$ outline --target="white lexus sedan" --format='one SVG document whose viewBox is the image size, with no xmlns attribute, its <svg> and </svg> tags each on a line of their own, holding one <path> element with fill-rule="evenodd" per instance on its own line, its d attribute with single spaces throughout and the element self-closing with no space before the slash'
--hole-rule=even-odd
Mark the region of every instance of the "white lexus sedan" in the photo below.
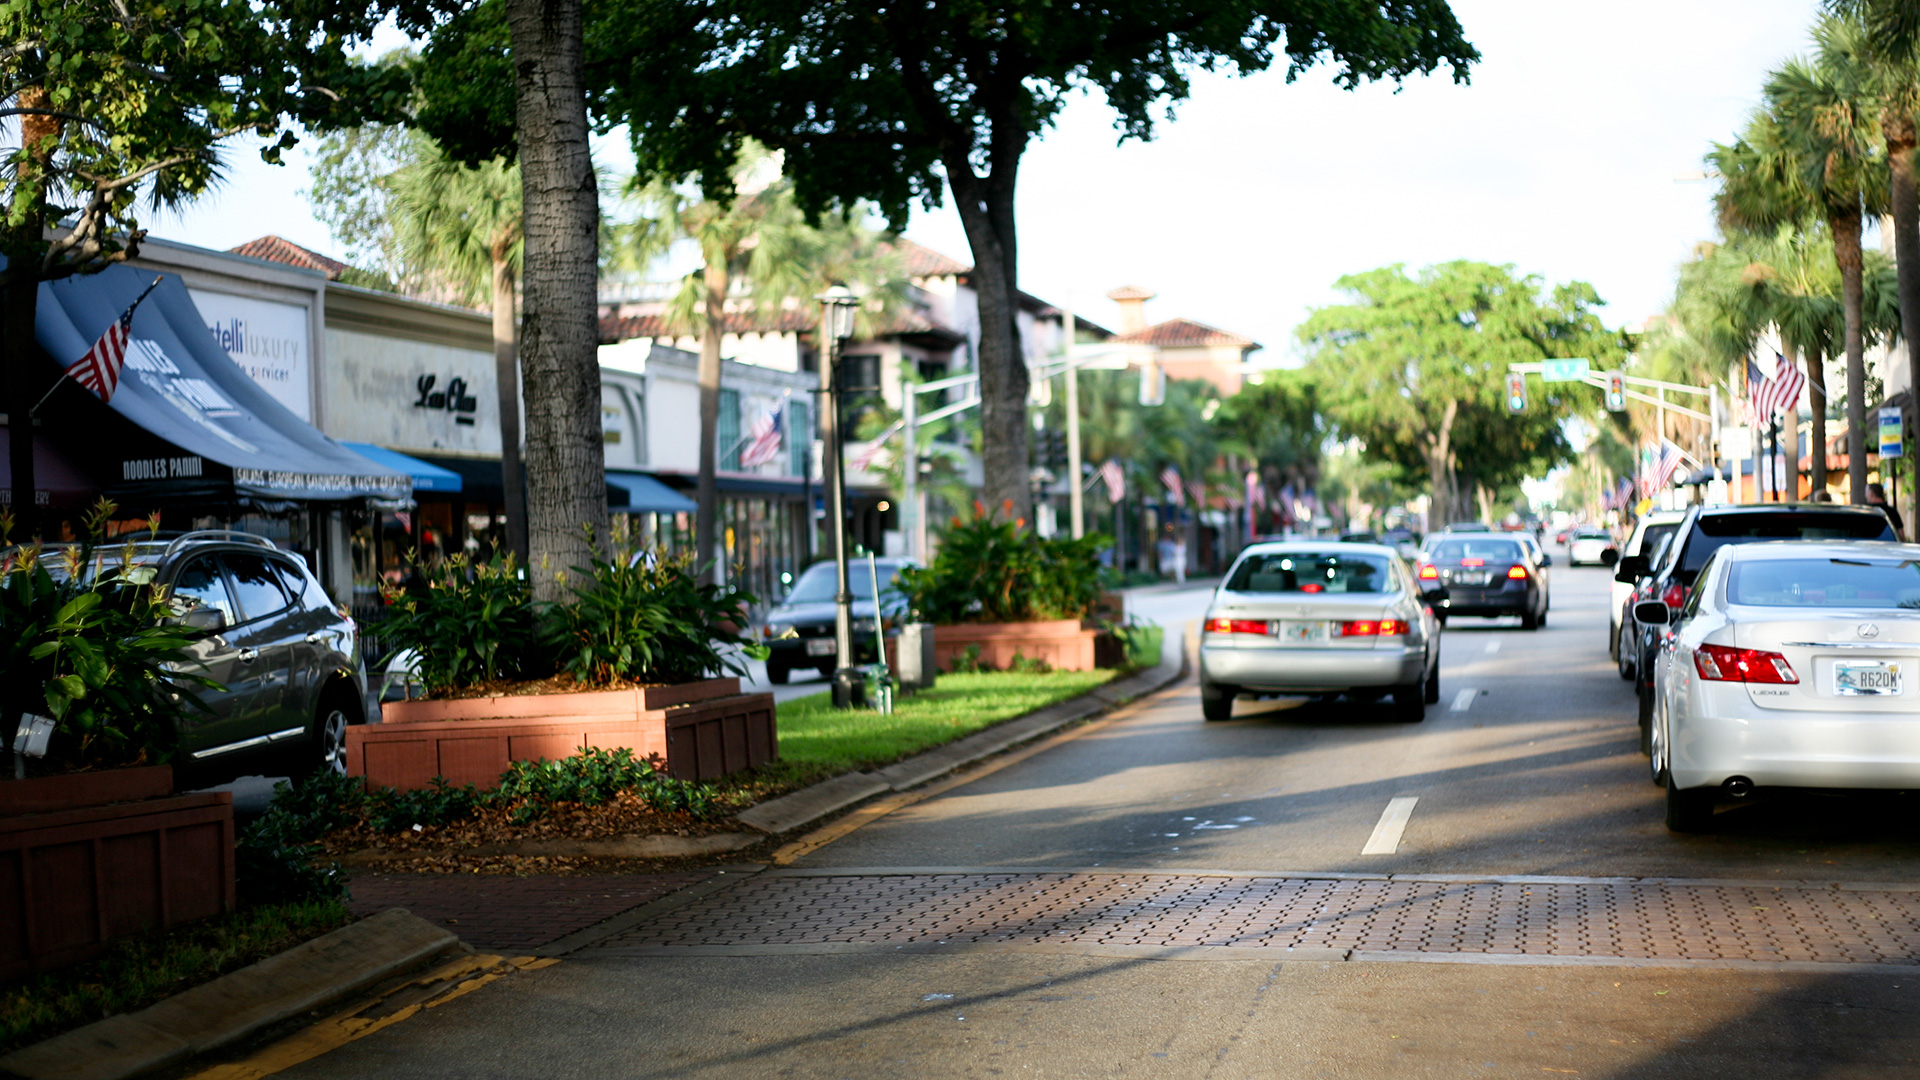
<svg viewBox="0 0 1920 1080">
<path fill-rule="evenodd" d="M 1237 695 L 1350 695 L 1371 699 L 1391 694 L 1396 718 L 1412 723 L 1423 719 L 1425 706 L 1439 701 L 1440 626 L 1429 604 L 1445 602 L 1445 589 L 1422 594 L 1409 568 L 1392 547 L 1374 544 L 1299 541 L 1251 544 L 1234 562 L 1207 612 L 1200 643 L 1200 684 L 1203 714 L 1207 720 L 1228 720 Z"/>
<path fill-rule="evenodd" d="M 1874 542 L 1789 541 L 1722 547 L 1703 568 L 1685 605 L 1672 617 L 1655 660 L 1651 766 L 1655 782 L 1666 787 L 1666 825 L 1678 833 L 1708 830 L 1720 796 L 1743 799 L 1764 788 L 1920 789 L 1920 688 L 1911 676 L 1920 671 L 1920 545 Z M 1668 624 L 1666 605 L 1657 599 L 1636 604 L 1635 616 L 1648 624 Z"/>
</svg>

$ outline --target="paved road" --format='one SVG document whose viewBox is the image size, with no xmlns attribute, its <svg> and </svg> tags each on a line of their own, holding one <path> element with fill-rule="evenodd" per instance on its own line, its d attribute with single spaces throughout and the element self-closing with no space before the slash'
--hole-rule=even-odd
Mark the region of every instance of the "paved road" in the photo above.
<svg viewBox="0 0 1920 1080">
<path fill-rule="evenodd" d="M 1230 723 L 1204 724 L 1190 682 L 1058 747 L 880 819 L 785 868 L 746 878 L 547 970 L 516 977 L 299 1067 L 297 1076 L 1484 1076 L 1920 1076 L 1920 824 L 1904 799 L 1787 799 L 1728 810 L 1715 835 L 1670 836 L 1635 743 L 1632 695 L 1606 661 L 1603 573 L 1560 569 L 1547 629 L 1459 619 L 1445 636 L 1442 704 L 1413 726 L 1361 705 L 1243 702 Z M 1141 597 L 1165 621 L 1198 614 L 1205 591 Z"/>
</svg>

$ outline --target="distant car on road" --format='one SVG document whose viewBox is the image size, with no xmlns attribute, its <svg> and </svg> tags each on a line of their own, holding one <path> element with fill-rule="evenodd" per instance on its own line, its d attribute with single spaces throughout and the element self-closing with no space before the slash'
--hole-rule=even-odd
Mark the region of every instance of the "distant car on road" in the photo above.
<svg viewBox="0 0 1920 1080">
<path fill-rule="evenodd" d="M 1208 720 L 1229 720 L 1235 698 L 1241 695 L 1347 694 L 1364 698 L 1391 697 L 1395 717 L 1408 723 L 1422 720 L 1426 705 L 1439 701 L 1440 623 L 1404 561 L 1388 546 L 1296 541 L 1254 545 L 1240 555 L 1216 592 L 1205 617 L 1200 644 L 1200 684 L 1203 715 Z"/>
<path fill-rule="evenodd" d="M 803 572 L 786 598 L 768 613 L 759 630 L 760 641 L 771 649 L 766 664 L 769 680 L 777 684 L 787 684 L 793 671 L 812 668 L 824 676 L 831 675 L 836 665 L 835 618 L 836 569 L 832 562 L 821 562 Z M 863 560 L 857 560 L 849 566 L 856 664 L 877 661 L 874 622 L 876 611 L 871 570 Z M 876 564 L 881 589 L 880 617 L 887 622 L 904 614 L 908 603 L 898 587 L 899 570 L 915 565 L 911 560 L 881 559 Z"/>
<path fill-rule="evenodd" d="M 1428 537 L 1417 572 L 1422 587 L 1444 587 L 1448 596 L 1443 610 L 1446 618 L 1461 615 L 1494 617 L 1519 616 L 1523 630 L 1534 630 L 1545 624 L 1550 605 L 1550 559 L 1530 534 L 1498 533 L 1449 533 Z"/>
<path fill-rule="evenodd" d="M 1611 565 L 1617 560 L 1618 552 L 1611 533 L 1603 528 L 1584 528 L 1574 532 L 1568 542 L 1568 562 L 1570 566 L 1593 565 Z"/>
<path fill-rule="evenodd" d="M 1920 712 L 1914 705 L 1920 668 L 1920 545 L 1857 541 L 1841 543 L 1776 542 L 1716 547 L 1677 611 L 1656 598 L 1636 604 L 1637 618 L 1662 631 L 1653 666 L 1658 690 L 1649 741 L 1651 776 L 1666 789 L 1666 824 L 1677 832 L 1710 829 L 1720 796 L 1743 800 L 1769 788 L 1912 790 L 1920 787 Z"/>
</svg>

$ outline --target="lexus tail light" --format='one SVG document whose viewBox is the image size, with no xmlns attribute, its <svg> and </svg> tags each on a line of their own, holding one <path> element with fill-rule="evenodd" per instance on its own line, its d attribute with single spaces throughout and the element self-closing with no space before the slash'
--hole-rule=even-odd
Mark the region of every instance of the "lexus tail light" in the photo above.
<svg viewBox="0 0 1920 1080">
<path fill-rule="evenodd" d="M 1784 656 L 1778 652 L 1703 644 L 1694 653 L 1695 668 L 1703 680 L 1772 684 L 1798 684 L 1798 677 Z"/>
</svg>

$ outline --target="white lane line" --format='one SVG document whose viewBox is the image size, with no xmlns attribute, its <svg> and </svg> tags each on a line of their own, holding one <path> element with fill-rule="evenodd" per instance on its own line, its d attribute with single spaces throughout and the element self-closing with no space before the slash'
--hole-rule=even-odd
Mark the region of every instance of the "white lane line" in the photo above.
<svg viewBox="0 0 1920 1080">
<path fill-rule="evenodd" d="M 1388 803 L 1361 854 L 1368 855 L 1396 853 L 1403 832 L 1418 801 L 1418 797 L 1396 797 Z"/>
<path fill-rule="evenodd" d="M 1456 695 L 1450 707 L 1451 712 L 1466 712 L 1479 692 L 1476 688 L 1461 688 Z"/>
<path fill-rule="evenodd" d="M 1484 650 L 1487 655 L 1492 655 L 1496 654 L 1500 651 L 1502 643 L 1499 639 L 1494 639 L 1489 642 Z"/>
</svg>

